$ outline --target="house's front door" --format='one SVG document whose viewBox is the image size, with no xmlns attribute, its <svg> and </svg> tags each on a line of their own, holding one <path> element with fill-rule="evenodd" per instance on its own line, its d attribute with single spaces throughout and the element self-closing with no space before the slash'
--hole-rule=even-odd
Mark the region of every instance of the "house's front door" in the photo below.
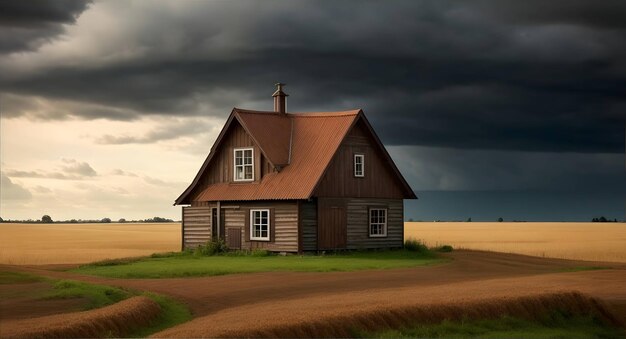
<svg viewBox="0 0 626 339">
<path fill-rule="evenodd" d="M 322 199 L 319 199 L 318 204 L 318 250 L 346 249 L 347 237 L 347 232 L 346 211 L 345 204 L 340 200 L 335 201 Z"/>
</svg>

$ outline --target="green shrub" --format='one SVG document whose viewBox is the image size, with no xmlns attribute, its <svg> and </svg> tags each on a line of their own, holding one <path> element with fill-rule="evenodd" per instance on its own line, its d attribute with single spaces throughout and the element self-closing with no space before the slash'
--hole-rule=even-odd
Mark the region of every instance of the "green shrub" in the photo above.
<svg viewBox="0 0 626 339">
<path fill-rule="evenodd" d="M 436 248 L 436 251 L 441 252 L 451 252 L 453 251 L 453 247 L 449 245 L 443 245 Z"/>
<path fill-rule="evenodd" d="M 210 241 L 203 245 L 199 245 L 194 251 L 194 256 L 211 256 L 227 252 L 229 248 L 223 239 L 219 239 L 216 241 Z"/>
<path fill-rule="evenodd" d="M 421 253 L 425 253 L 429 252 L 429 250 L 427 246 L 420 241 L 418 240 L 413 239 L 409 239 L 405 241 L 404 245 L 404 249 L 408 251 Z"/>
</svg>

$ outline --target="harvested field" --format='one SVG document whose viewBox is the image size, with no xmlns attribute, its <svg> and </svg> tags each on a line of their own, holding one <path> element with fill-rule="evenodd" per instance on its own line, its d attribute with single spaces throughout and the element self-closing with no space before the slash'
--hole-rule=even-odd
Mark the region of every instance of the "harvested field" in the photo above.
<svg viewBox="0 0 626 339">
<path fill-rule="evenodd" d="M 430 246 L 449 244 L 456 248 L 484 250 L 509 253 L 516 253 L 544 257 L 613 262 L 626 262 L 626 223 L 523 222 L 408 222 L 405 225 L 405 238 L 411 238 L 420 239 Z"/>
<path fill-rule="evenodd" d="M 61 314 L 42 317 L 18 320 L 0 320 L 1 330 L 0 336 L 4 338 L 24 338 L 43 337 L 47 338 L 108 337 L 118 337 L 123 336 L 142 326 L 146 326 L 158 316 L 161 311 L 160 306 L 148 297 L 139 296 L 127 299 L 113 305 L 89 311 Z"/>
<path fill-rule="evenodd" d="M 532 223 L 436 222 L 406 222 L 405 227 L 405 238 L 421 239 L 429 245 L 449 244 L 457 248 L 462 248 L 524 254 L 543 257 L 619 262 L 626 262 L 626 223 Z M 157 252 L 180 251 L 180 223 L 152 224 L 22 224 L 0 223 L 0 264 L 30 265 L 47 264 L 67 264 L 86 263 L 100 260 L 147 255 Z"/>
<path fill-rule="evenodd" d="M 180 337 L 211 336 L 232 331 L 239 333 L 254 333 L 259 330 L 310 322 L 336 313 L 343 316 L 360 312 L 393 311 L 403 307 L 420 308 L 438 305 L 457 305 L 465 303 L 480 303 L 486 300 L 525 297 L 577 291 L 600 301 L 624 322 L 626 317 L 626 264 L 602 263 L 543 258 L 512 254 L 460 250 L 445 255 L 453 260 L 445 265 L 392 270 L 318 273 L 312 272 L 275 272 L 195 278 L 151 279 L 117 279 L 83 276 L 67 272 L 49 271 L 36 267 L 10 267 L 19 270 L 64 279 L 74 279 L 135 289 L 143 289 L 172 296 L 188 305 L 197 319 L 154 334 L 158 337 Z M 607 267 L 599 270 L 584 270 L 590 267 Z M 244 315 L 248 321 L 240 321 Z"/>
<path fill-rule="evenodd" d="M 43 264 L 65 264 L 86 263 L 106 259 L 149 255 L 156 252 L 176 251 L 180 250 L 180 223 L 149 223 L 132 224 L 128 223 L 92 224 L 22 224 L 0 223 L 0 264 L 30 265 Z"/>
<path fill-rule="evenodd" d="M 506 315 L 529 320 L 538 320 L 550 313 L 556 311 L 572 316 L 583 315 L 593 315 L 607 325 L 618 327 L 622 325 L 600 301 L 574 291 L 513 297 L 490 298 L 476 301 L 453 301 L 429 304 L 410 302 L 388 303 L 361 308 L 353 308 L 351 312 L 347 312 L 341 302 L 337 307 L 323 307 L 318 303 L 314 304 L 316 314 L 313 318 L 310 311 L 298 312 L 301 314 L 284 317 L 284 308 L 280 307 L 275 311 L 269 312 L 272 316 L 259 316 L 241 309 L 224 312 L 221 316 L 237 312 L 254 325 L 213 322 L 225 319 L 219 315 L 199 319 L 173 329 L 157 333 L 156 337 L 232 337 L 273 338 L 297 338 L 318 337 L 339 338 L 352 337 L 355 330 L 378 331 L 392 329 L 417 323 L 437 323 L 447 319 L 455 321 L 496 318 Z"/>
</svg>

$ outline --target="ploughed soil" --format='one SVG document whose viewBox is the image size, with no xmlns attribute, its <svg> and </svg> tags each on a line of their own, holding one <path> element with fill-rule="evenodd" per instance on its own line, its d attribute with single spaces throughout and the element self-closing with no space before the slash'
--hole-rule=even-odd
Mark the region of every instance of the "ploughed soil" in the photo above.
<svg viewBox="0 0 626 339">
<path fill-rule="evenodd" d="M 568 303 L 558 296 L 575 290 L 601 304 L 600 309 L 607 309 L 622 322 L 626 324 L 626 264 L 561 260 L 491 252 L 461 250 L 447 254 L 453 261 L 442 265 L 401 269 L 346 272 L 275 272 L 231 275 L 212 277 L 161 279 L 115 279 L 94 277 L 50 270 L 45 267 L 4 266 L 4 268 L 64 279 L 72 279 L 155 292 L 171 296 L 187 304 L 196 318 L 191 321 L 155 334 L 160 337 L 204 337 L 253 335 L 251 336 L 300 335 L 284 330 L 299 324 L 310 327 L 310 332 L 299 333 L 304 336 L 314 333 L 316 325 L 322 334 L 324 328 L 319 322 L 355 314 L 365 317 L 382 312 L 399 315 L 419 308 L 437 310 L 464 305 L 500 304 L 512 299 L 545 296 Z M 605 269 L 577 271 L 582 267 L 605 267 Z M 330 336 L 341 332 L 328 332 Z"/>
<path fill-rule="evenodd" d="M 43 298 L 45 294 L 53 290 L 53 286 L 47 282 L 27 282 L 23 283 L 0 284 L 0 321 L 12 320 L 45 316 L 66 312 L 78 311 L 83 309 L 88 305 L 89 300 L 85 298 L 53 299 L 49 299 Z"/>
<path fill-rule="evenodd" d="M 136 296 L 121 301 L 115 304 L 92 310 L 79 312 L 57 314 L 34 318 L 9 321 L 1 321 L 0 336 L 4 338 L 77 338 L 100 337 L 118 337 L 127 335 L 133 330 L 150 324 L 161 312 L 160 306 L 154 301 L 144 296 Z"/>
</svg>

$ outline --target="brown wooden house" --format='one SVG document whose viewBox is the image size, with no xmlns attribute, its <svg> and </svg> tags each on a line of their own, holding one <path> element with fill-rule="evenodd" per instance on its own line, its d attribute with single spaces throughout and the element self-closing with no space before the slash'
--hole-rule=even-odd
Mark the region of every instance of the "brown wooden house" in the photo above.
<svg viewBox="0 0 626 339">
<path fill-rule="evenodd" d="M 190 248 L 217 238 L 223 238 L 231 249 L 264 249 L 283 252 L 401 247 L 403 243 L 403 199 L 416 199 L 415 194 L 402 176 L 361 110 L 311 113 L 286 113 L 286 95 L 282 90 L 282 84 L 278 84 L 278 88 L 274 94 L 274 111 L 268 112 L 234 108 L 205 161 L 191 184 L 175 201 L 175 205 L 184 205 L 182 215 L 182 248 Z"/>
</svg>

